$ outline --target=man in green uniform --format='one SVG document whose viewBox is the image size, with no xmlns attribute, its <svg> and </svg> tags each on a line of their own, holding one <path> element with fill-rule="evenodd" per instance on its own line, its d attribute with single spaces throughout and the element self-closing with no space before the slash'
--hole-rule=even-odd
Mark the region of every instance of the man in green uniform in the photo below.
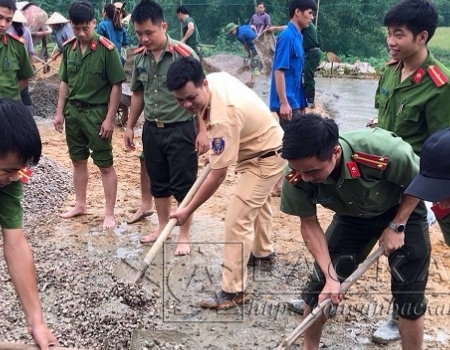
<svg viewBox="0 0 450 350">
<path fill-rule="evenodd" d="M 179 6 L 176 11 L 178 20 L 182 23 L 182 27 L 183 37 L 181 41 L 193 49 L 201 60 L 203 59 L 203 53 L 200 44 L 200 36 L 198 28 L 193 18 L 189 16 L 188 9 L 184 6 Z"/>
<path fill-rule="evenodd" d="M 14 0 L 0 0 L 0 97 L 8 97 L 16 100 L 20 100 L 20 91 L 28 86 L 28 80 L 34 75 L 32 67 L 29 60 L 27 51 L 24 45 L 24 40 L 16 35 L 6 33 L 7 29 L 12 25 L 12 20 L 16 7 Z"/>
<path fill-rule="evenodd" d="M 125 146 L 132 151 L 136 148 L 133 142 L 134 134 L 133 128 L 143 110 L 145 121 L 142 133 L 142 138 L 145 164 L 150 178 L 150 187 L 151 193 L 154 198 L 159 224 L 156 231 L 141 237 L 141 243 L 146 244 L 156 240 L 168 222 L 171 209 L 171 196 L 181 203 L 196 180 L 198 165 L 198 155 L 206 152 L 209 148 L 209 141 L 206 134 L 206 125 L 193 115 L 193 110 L 189 111 L 180 106 L 166 86 L 168 68 L 173 62 L 182 56 L 197 56 L 193 50 L 187 46 L 170 38 L 166 33 L 167 24 L 164 20 L 163 9 L 159 4 L 152 0 L 141 0 L 133 10 L 131 17 L 137 37 L 141 45 L 135 52 L 131 84 L 132 96 L 129 117 L 124 137 Z M 185 255 L 190 253 L 189 238 L 189 231 L 193 217 L 180 227 L 180 233 L 175 255 Z"/>
<path fill-rule="evenodd" d="M 315 108 L 315 83 L 314 76 L 316 69 L 319 64 L 321 56 L 320 46 L 318 40 L 317 34 L 317 30 L 314 24 L 310 23 L 309 27 L 302 28 L 301 32 L 303 36 L 303 47 L 305 54 L 304 64 L 303 71 L 303 82 L 307 104 L 309 108 Z"/>
<path fill-rule="evenodd" d="M 411 146 L 393 133 L 377 128 L 339 134 L 337 124 L 331 119 L 322 117 L 316 114 L 304 114 L 295 119 L 286 127 L 283 139 L 282 157 L 288 160 L 289 166 L 292 170 L 286 177 L 288 182 L 282 186 L 281 209 L 284 213 L 300 217 L 300 229 L 304 242 L 316 260 L 315 271 L 302 295 L 306 304 L 305 315 L 309 314 L 317 303 L 329 297 L 335 306 L 343 299 L 340 289 L 340 282 L 347 278 L 368 255 L 378 240 L 384 246 L 391 270 L 391 289 L 399 316 L 403 350 L 418 350 L 422 348 L 424 315 L 426 308 L 424 297 L 430 260 L 430 246 L 425 206 L 422 201 L 418 206 L 416 198 L 403 195 L 404 187 L 408 186 L 419 171 L 418 160 Z M 322 315 L 304 334 L 304 349 L 318 349 L 322 328 L 328 316 Z M 316 209 L 318 203 L 336 213 L 325 235 L 318 221 Z"/>
<path fill-rule="evenodd" d="M 387 42 L 392 59 L 388 64 L 386 70 L 380 79 L 375 99 L 375 107 L 379 109 L 378 116 L 378 126 L 396 133 L 412 146 L 416 154 L 420 155 L 423 143 L 434 132 L 450 126 L 450 70 L 434 58 L 427 48 L 427 44 L 434 34 L 438 23 L 438 13 L 434 4 L 427 0 L 407 0 L 397 4 L 389 10 L 384 19 L 384 24 L 387 28 Z M 384 324 L 374 333 L 373 340 L 383 343 L 400 339 L 400 335 L 398 329 L 397 318 L 394 314 L 391 319 Z M 441 228 L 446 243 L 450 246 L 450 215 L 437 220 Z"/>
<path fill-rule="evenodd" d="M 40 158 L 42 146 L 39 132 L 31 114 L 27 108 L 20 103 L 6 98 L 0 98 L 0 158 L 0 224 L 2 232 L 4 255 L 12 281 L 25 314 L 28 331 L 42 350 L 48 350 L 50 345 L 56 345 L 56 339 L 46 326 L 43 317 L 38 295 L 34 263 L 31 250 L 26 240 L 22 226 L 23 209 L 21 203 L 23 192 L 21 178 L 25 181 L 27 173 L 24 167 L 37 164 Z"/>
<path fill-rule="evenodd" d="M 113 163 L 113 158 L 111 140 L 114 129 L 114 120 L 121 95 L 121 84 L 126 78 L 120 59 L 114 44 L 94 32 L 96 22 L 94 16 L 94 9 L 90 3 L 82 1 L 72 3 L 69 8 L 69 18 L 75 37 L 65 43 L 59 74 L 61 81 L 57 108 L 54 124 L 56 130 L 62 133 L 64 121 L 66 125 L 66 139 L 69 149 L 69 155 L 75 168 L 73 177 L 76 200 L 75 206 L 60 217 L 69 218 L 86 213 L 86 196 L 88 180 L 87 158 L 91 155 L 94 163 L 100 170 L 106 201 L 106 207 L 103 228 L 110 229 L 115 227 L 114 209 L 117 190 L 117 178 Z"/>
</svg>

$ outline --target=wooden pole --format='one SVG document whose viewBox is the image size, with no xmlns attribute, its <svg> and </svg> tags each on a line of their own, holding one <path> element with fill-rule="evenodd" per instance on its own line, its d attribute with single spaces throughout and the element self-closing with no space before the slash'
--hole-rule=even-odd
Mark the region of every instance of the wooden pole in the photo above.
<svg viewBox="0 0 450 350">
<path fill-rule="evenodd" d="M 320 5 L 320 0 L 317 0 L 317 10 L 316 14 L 315 23 L 316 28 L 317 28 L 318 22 L 319 13 Z"/>
</svg>

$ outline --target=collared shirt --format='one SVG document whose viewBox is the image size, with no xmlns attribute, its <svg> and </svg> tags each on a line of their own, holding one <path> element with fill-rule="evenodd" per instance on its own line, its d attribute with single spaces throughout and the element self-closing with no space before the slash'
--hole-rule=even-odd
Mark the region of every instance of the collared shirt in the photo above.
<svg viewBox="0 0 450 350">
<path fill-rule="evenodd" d="M 281 210 L 285 213 L 302 217 L 310 217 L 316 215 L 316 205 L 320 204 L 340 215 L 367 218 L 378 216 L 400 203 L 402 193 L 419 171 L 419 159 L 413 150 L 411 146 L 393 133 L 379 128 L 374 128 L 344 133 L 340 136 L 339 143 L 342 147 L 341 170 L 341 177 L 336 181 L 329 177 L 322 183 L 317 184 L 307 183 L 301 180 L 294 185 L 284 180 L 281 199 Z M 351 157 L 354 152 L 361 152 L 390 158 L 385 170 L 356 163 Z M 349 172 L 352 167 L 357 166 L 358 171 Z"/>
<path fill-rule="evenodd" d="M 280 126 L 266 105 L 255 92 L 246 86 L 236 78 L 225 72 L 207 74 L 208 87 L 211 94 L 207 135 L 213 142 L 217 142 L 218 147 L 212 147 L 210 153 L 210 163 L 212 169 L 220 169 L 263 154 L 268 151 L 281 149 L 283 132 Z"/>
<path fill-rule="evenodd" d="M 55 31 L 55 38 L 57 46 L 58 51 L 61 52 L 63 51 L 63 44 L 68 40 L 74 37 L 73 31 L 69 23 L 64 23 L 59 26 Z"/>
<path fill-rule="evenodd" d="M 127 46 L 128 42 L 127 31 L 125 27 L 123 27 L 120 29 L 115 28 L 111 19 L 107 18 L 98 25 L 97 33 L 102 36 L 106 37 L 108 39 L 113 42 L 120 54 L 122 46 Z"/>
<path fill-rule="evenodd" d="M 189 23 L 193 23 L 194 27 L 194 31 L 190 37 L 185 41 L 186 45 L 191 46 L 189 47 L 194 48 L 200 45 L 200 36 L 199 31 L 195 22 L 193 18 L 189 16 L 187 16 L 182 23 L 182 26 L 183 38 L 186 33 L 188 29 L 188 25 Z"/>
<path fill-rule="evenodd" d="M 263 30 L 271 25 L 271 19 L 269 15 L 264 12 L 261 14 L 256 13 L 252 15 L 252 16 L 249 23 L 250 25 L 254 25 L 256 27 L 256 31 L 258 34 Z"/>
<path fill-rule="evenodd" d="M 240 25 L 236 30 L 236 39 L 240 42 L 245 46 L 246 46 L 252 51 L 256 50 L 255 49 L 253 41 L 255 40 L 257 36 L 255 32 L 256 31 L 253 31 L 249 25 Z"/>
<path fill-rule="evenodd" d="M 29 57 L 31 57 L 34 53 L 34 49 L 31 31 L 30 30 L 27 26 L 23 25 L 23 35 L 21 36 L 25 41 L 24 45 L 25 44 Z M 7 30 L 7 33 L 14 34 L 18 36 L 19 36 L 15 29 L 14 30 L 14 26 L 11 25 Z"/>
<path fill-rule="evenodd" d="M 23 195 L 23 189 L 22 184 L 19 180 L 10 184 L 0 188 L 0 226 L 4 229 L 16 229 L 22 227 L 23 211 L 22 207 L 21 202 Z"/>
<path fill-rule="evenodd" d="M 280 100 L 276 90 L 275 79 L 275 71 L 279 70 L 283 71 L 285 79 L 285 90 L 287 99 L 291 109 L 305 108 L 307 105 L 302 83 L 302 75 L 304 64 L 304 51 L 302 45 L 302 35 L 297 29 L 293 23 L 289 22 L 288 26 L 280 34 L 277 39 L 272 68 L 272 72 L 270 92 L 270 110 L 274 112 L 280 110 Z"/>
<path fill-rule="evenodd" d="M 20 100 L 20 95 L 19 80 L 32 78 L 34 74 L 25 45 L 21 42 L 16 40 L 7 33 L 0 37 L 0 97 L 8 97 L 16 100 Z"/>
<path fill-rule="evenodd" d="M 67 99 L 80 101 L 92 104 L 108 104 L 113 85 L 120 83 L 126 80 L 126 76 L 116 49 L 109 49 L 99 42 L 99 35 L 95 33 L 84 54 L 82 54 L 79 42 L 75 39 L 64 46 L 63 55 L 59 72 L 59 79 L 68 84 L 68 92 Z"/>
<path fill-rule="evenodd" d="M 378 87 L 375 98 L 375 107 L 379 109 L 378 114 L 378 126 L 396 133 L 412 146 L 415 152 L 419 155 L 423 144 L 430 135 L 437 131 L 450 126 L 450 82 L 438 87 L 431 78 L 429 69 L 438 70 L 450 80 L 450 70 L 437 61 L 430 52 L 427 58 L 419 69 L 401 83 L 402 62 L 389 65 L 379 81 Z"/>
<path fill-rule="evenodd" d="M 311 24 L 307 27 L 302 29 L 301 32 L 303 36 L 303 47 L 306 54 L 309 50 L 316 48 L 319 48 L 320 46 L 318 41 L 317 30 L 314 24 L 310 23 Z"/>
<path fill-rule="evenodd" d="M 181 56 L 174 49 L 174 45 L 183 45 L 183 48 L 189 51 L 192 56 L 198 58 L 194 51 L 189 47 L 180 43 L 180 42 L 172 39 L 167 35 L 167 40 L 165 49 L 156 62 L 151 53 L 146 52 L 135 54 L 133 66 L 132 79 L 130 86 L 131 91 L 144 91 L 144 116 L 146 120 L 153 121 L 160 121 L 166 123 L 185 121 L 193 118 L 192 114 L 180 106 L 172 94 L 168 89 L 166 84 L 167 80 L 167 73 L 170 66 L 173 62 Z"/>
</svg>

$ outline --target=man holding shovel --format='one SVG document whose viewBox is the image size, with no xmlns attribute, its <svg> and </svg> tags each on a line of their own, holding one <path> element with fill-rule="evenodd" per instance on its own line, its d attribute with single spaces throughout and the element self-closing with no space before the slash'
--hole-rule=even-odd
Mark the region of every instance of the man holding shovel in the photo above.
<svg viewBox="0 0 450 350">
<path fill-rule="evenodd" d="M 384 246 L 391 270 L 391 288 L 394 298 L 394 305 L 400 316 L 399 324 L 403 350 L 418 350 L 422 348 L 424 315 L 426 308 L 424 297 L 430 259 L 430 245 L 425 205 L 412 197 L 403 195 L 404 188 L 409 185 L 418 172 L 418 159 L 411 146 L 393 133 L 377 128 L 339 134 L 337 124 L 331 119 L 322 117 L 316 114 L 305 114 L 293 119 L 285 129 L 281 156 L 287 160 L 291 169 L 282 188 L 281 211 L 300 217 L 300 229 L 305 244 L 315 259 L 314 273 L 301 296 L 306 304 L 305 315 L 311 314 L 312 307 L 328 297 L 335 306 L 343 299 L 340 282 L 346 279 L 368 255 L 378 240 Z M 315 322 L 304 334 L 304 350 L 318 349 L 323 326 L 328 315 L 320 315 Z M 333 220 L 325 234 L 318 221 L 316 211 L 317 203 L 335 212 Z"/>
<path fill-rule="evenodd" d="M 249 88 L 235 78 L 224 72 L 210 74 L 205 78 L 201 64 L 197 60 L 187 57 L 172 64 L 167 74 L 167 86 L 181 106 L 200 117 L 206 125 L 208 136 L 211 140 L 211 149 L 209 155 L 211 171 L 191 201 L 185 208 L 176 210 L 170 217 L 178 219 L 178 224 L 183 225 L 193 212 L 211 197 L 225 179 L 229 167 L 237 163 L 235 171 L 241 175 L 236 191 L 228 208 L 225 221 L 225 243 L 222 283 L 221 290 L 213 298 L 199 302 L 201 307 L 215 309 L 227 309 L 249 301 L 249 295 L 245 293 L 246 271 L 246 264 L 256 266 L 261 264 L 270 265 L 274 263 L 276 257 L 270 237 L 271 231 L 272 215 L 270 191 L 273 185 L 281 175 L 285 164 L 279 153 L 281 146 L 282 130 L 263 101 Z"/>
</svg>

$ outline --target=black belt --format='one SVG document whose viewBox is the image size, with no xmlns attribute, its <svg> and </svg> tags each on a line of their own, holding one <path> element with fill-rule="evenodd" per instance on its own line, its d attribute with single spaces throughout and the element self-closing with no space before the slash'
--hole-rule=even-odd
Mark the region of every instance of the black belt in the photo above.
<svg viewBox="0 0 450 350">
<path fill-rule="evenodd" d="M 147 123 L 158 128 L 167 128 L 174 127 L 179 125 L 184 124 L 188 122 L 192 122 L 193 120 L 193 118 L 190 119 L 185 121 L 183 121 L 170 123 L 166 123 L 157 121 L 152 121 L 146 120 Z"/>
<path fill-rule="evenodd" d="M 278 150 L 274 151 L 270 151 L 258 157 L 262 159 L 270 157 L 277 155 L 281 153 L 281 150 Z"/>
<path fill-rule="evenodd" d="M 317 51 L 320 50 L 320 47 L 316 47 L 306 50 L 306 53 L 313 51 Z"/>
<path fill-rule="evenodd" d="M 101 107 L 105 107 L 109 104 L 105 103 L 99 104 L 92 104 L 76 100 L 69 100 L 68 102 L 78 108 L 86 108 Z"/>
</svg>

